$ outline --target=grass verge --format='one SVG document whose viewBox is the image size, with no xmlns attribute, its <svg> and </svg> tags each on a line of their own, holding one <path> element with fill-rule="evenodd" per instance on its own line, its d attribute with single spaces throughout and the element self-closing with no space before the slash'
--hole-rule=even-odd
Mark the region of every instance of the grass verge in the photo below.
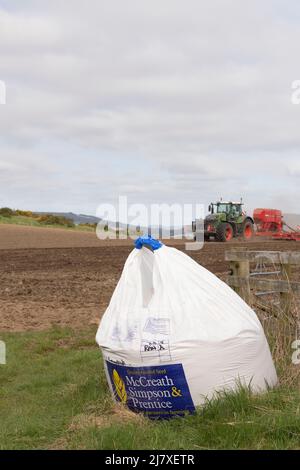
<svg viewBox="0 0 300 470">
<path fill-rule="evenodd" d="M 299 385 L 282 386 L 263 395 L 254 396 L 242 388 L 237 394 L 227 393 L 210 402 L 194 416 L 162 422 L 152 422 L 141 416 L 133 414 L 121 406 L 116 406 L 110 398 L 102 364 L 101 354 L 94 341 L 95 329 L 78 332 L 67 329 L 52 329 L 51 331 L 23 333 L 2 333 L 0 339 L 7 343 L 7 365 L 0 365 L 0 449 L 130 449 L 295 449 L 300 447 L 300 400 Z"/>
</svg>

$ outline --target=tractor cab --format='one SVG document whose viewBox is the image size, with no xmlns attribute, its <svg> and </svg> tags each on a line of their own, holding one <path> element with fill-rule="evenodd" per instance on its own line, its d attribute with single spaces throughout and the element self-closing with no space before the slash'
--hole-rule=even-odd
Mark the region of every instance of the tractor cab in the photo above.
<svg viewBox="0 0 300 470">
<path fill-rule="evenodd" d="M 238 202 L 240 203 L 230 202 L 226 202 L 220 201 L 222 202 L 212 203 L 210 204 L 208 209 L 210 214 L 225 214 L 234 218 L 237 216 L 241 216 L 243 212 L 242 208 L 243 204 L 244 203 Z"/>
</svg>

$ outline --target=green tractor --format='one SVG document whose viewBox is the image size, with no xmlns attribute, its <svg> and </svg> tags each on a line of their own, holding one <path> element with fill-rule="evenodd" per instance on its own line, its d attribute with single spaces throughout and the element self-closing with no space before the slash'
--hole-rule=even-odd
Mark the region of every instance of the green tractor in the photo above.
<svg viewBox="0 0 300 470">
<path fill-rule="evenodd" d="M 250 240 L 254 234 L 254 222 L 252 218 L 246 215 L 243 211 L 243 202 L 228 202 L 220 201 L 215 203 L 211 203 L 209 206 L 209 213 L 204 221 L 204 238 L 207 242 L 212 236 L 216 241 L 223 242 L 229 241 L 235 237 L 243 237 L 244 240 Z"/>
</svg>

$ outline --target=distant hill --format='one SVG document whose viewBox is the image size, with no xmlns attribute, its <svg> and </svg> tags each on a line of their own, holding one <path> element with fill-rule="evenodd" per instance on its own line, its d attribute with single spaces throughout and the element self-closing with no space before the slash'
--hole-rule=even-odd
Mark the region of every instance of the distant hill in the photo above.
<svg viewBox="0 0 300 470">
<path fill-rule="evenodd" d="M 57 216 L 62 216 L 72 220 L 76 225 L 87 223 L 91 224 L 98 223 L 101 219 L 97 217 L 89 215 L 81 214 L 77 214 L 70 212 L 67 213 L 63 212 L 53 212 L 49 211 L 47 212 L 37 212 L 37 214 L 42 215 L 49 214 Z M 140 227 L 141 234 L 147 234 L 147 233 L 151 234 L 151 232 L 161 235 L 162 228 L 155 226 L 153 227 Z M 123 223 L 119 222 L 115 223 L 108 222 L 108 226 L 119 228 L 120 231 L 126 231 L 127 225 Z M 181 237 L 183 228 L 171 228 L 170 233 L 171 237 Z M 136 227 L 129 225 L 129 230 L 136 230 Z"/>
<path fill-rule="evenodd" d="M 62 216 L 72 220 L 76 225 L 87 223 L 93 224 L 95 223 L 97 224 L 101 219 L 97 217 L 89 215 L 80 214 L 76 214 L 71 212 L 66 213 L 62 212 L 54 212 L 48 211 L 50 212 L 36 212 L 37 214 L 42 215 L 49 214 L 57 216 Z"/>
</svg>

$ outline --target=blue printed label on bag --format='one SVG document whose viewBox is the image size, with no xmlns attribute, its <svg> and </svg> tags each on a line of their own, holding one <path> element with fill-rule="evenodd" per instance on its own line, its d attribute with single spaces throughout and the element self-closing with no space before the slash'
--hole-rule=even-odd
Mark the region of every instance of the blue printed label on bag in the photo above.
<svg viewBox="0 0 300 470">
<path fill-rule="evenodd" d="M 177 364 L 147 367 L 131 367 L 106 361 L 107 369 L 113 391 L 116 399 L 121 402 L 127 405 L 130 410 L 137 412 L 142 412 L 152 419 L 165 418 L 169 418 L 175 416 L 182 416 L 188 413 L 195 413 L 195 408 L 190 393 L 184 372 L 182 364 Z"/>
</svg>

